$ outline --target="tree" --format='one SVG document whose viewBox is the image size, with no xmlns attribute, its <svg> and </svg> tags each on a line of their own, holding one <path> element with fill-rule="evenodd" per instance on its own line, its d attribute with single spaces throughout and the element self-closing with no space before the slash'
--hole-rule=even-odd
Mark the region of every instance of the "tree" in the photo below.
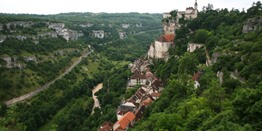
<svg viewBox="0 0 262 131">
<path fill-rule="evenodd" d="M 223 88 L 218 85 L 220 84 L 216 81 L 212 80 L 209 84 L 209 89 L 208 89 L 204 92 L 204 96 L 207 100 L 207 103 L 211 110 L 212 110 L 218 113 L 222 111 L 223 107 L 222 106 L 223 99 L 225 98 L 225 92 Z"/>
<path fill-rule="evenodd" d="M 180 58 L 179 63 L 178 72 L 181 73 L 192 74 L 197 71 L 197 66 L 199 63 L 199 62 L 196 57 L 196 55 L 192 53 L 187 52 Z"/>
<path fill-rule="evenodd" d="M 177 12 L 178 11 L 174 10 L 170 12 L 170 14 L 172 18 L 176 18 L 177 16 Z"/>
<path fill-rule="evenodd" d="M 209 31 L 208 31 L 204 29 L 201 29 L 197 30 L 194 36 L 195 36 L 194 41 L 194 42 L 201 43 L 205 44 L 210 35 Z"/>
</svg>

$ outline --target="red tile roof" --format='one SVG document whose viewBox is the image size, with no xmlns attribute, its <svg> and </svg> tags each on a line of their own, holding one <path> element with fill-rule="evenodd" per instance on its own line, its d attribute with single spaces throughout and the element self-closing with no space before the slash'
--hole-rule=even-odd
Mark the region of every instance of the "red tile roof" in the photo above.
<svg viewBox="0 0 262 131">
<path fill-rule="evenodd" d="M 136 117 L 134 113 L 130 112 L 127 112 L 120 120 L 116 122 L 114 126 L 114 130 L 121 129 L 126 129 L 126 128 L 135 118 Z"/>
<path fill-rule="evenodd" d="M 153 101 L 149 98 L 147 98 L 147 99 L 143 101 L 143 105 L 145 106 L 149 106 Z"/>
<path fill-rule="evenodd" d="M 164 42 L 173 42 L 175 37 L 175 35 L 173 34 L 167 34 L 165 35 L 161 35 L 157 40 L 157 41 Z"/>
</svg>

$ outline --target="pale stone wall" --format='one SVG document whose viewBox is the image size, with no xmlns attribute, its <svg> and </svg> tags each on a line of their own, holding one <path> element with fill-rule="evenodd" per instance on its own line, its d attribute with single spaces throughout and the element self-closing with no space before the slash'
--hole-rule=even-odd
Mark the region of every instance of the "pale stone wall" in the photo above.
<svg viewBox="0 0 262 131">
<path fill-rule="evenodd" d="M 163 13 L 163 19 L 170 17 L 171 17 L 171 14 L 169 13 Z"/>
<path fill-rule="evenodd" d="M 147 54 L 150 58 L 153 58 L 155 53 L 155 49 L 153 45 L 154 44 L 153 42 L 150 46 L 150 47 Z"/>
<path fill-rule="evenodd" d="M 170 47 L 172 44 L 172 42 L 163 42 L 155 41 L 155 43 L 151 44 L 150 48 L 148 52 L 148 57 L 153 58 L 164 58 L 168 57 L 168 51 Z"/>
<path fill-rule="evenodd" d="M 158 58 L 165 58 L 166 57 L 168 53 L 168 49 L 169 49 L 171 44 L 173 43 L 171 42 L 163 42 L 155 41 L 155 57 Z"/>
</svg>

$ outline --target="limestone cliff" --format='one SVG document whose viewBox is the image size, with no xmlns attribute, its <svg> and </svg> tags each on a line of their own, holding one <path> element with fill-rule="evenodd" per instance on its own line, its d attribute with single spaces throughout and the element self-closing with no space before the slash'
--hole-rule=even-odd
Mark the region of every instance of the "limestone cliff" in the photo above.
<svg viewBox="0 0 262 131">
<path fill-rule="evenodd" d="M 49 27 L 49 30 L 42 31 L 38 31 L 37 29 L 37 33 L 32 35 L 33 34 L 25 34 L 24 32 L 20 32 L 21 28 L 29 28 L 37 24 L 31 21 L 13 21 L 15 22 L 1 23 L 0 24 L 0 30 L 4 30 L 9 33 L 6 34 L 8 35 L 0 35 L 0 43 L 4 42 L 7 38 L 14 38 L 22 41 L 28 39 L 32 39 L 35 44 L 39 43 L 39 38 L 47 37 L 50 38 L 57 38 L 58 35 L 61 36 L 68 41 L 71 40 L 76 40 L 80 37 L 83 36 L 83 33 L 65 28 L 65 27 L 64 23 L 55 23 L 45 22 L 47 30 Z"/>
<path fill-rule="evenodd" d="M 243 28 L 242 32 L 245 33 L 251 32 L 262 28 L 262 17 L 257 17 L 259 18 L 251 18 L 246 21 L 243 27 Z"/>
<path fill-rule="evenodd" d="M 165 35 L 161 35 L 157 40 L 156 39 L 154 43 L 152 43 L 148 51 L 147 56 L 150 58 L 167 59 L 169 58 L 169 56 L 168 52 L 169 48 L 173 46 L 174 45 L 173 41 L 175 36 L 174 34 L 167 34 Z"/>
</svg>

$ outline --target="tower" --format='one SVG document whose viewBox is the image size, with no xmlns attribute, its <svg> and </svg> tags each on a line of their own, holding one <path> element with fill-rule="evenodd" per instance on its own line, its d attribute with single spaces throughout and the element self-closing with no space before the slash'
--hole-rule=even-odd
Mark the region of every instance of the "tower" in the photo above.
<svg viewBox="0 0 262 131">
<path fill-rule="evenodd" d="M 195 0 L 195 2 L 194 7 L 196 11 L 198 7 L 197 0 Z"/>
<path fill-rule="evenodd" d="M 194 8 L 195 12 L 195 17 L 197 17 L 198 13 L 198 7 L 197 0 L 195 0 Z"/>
</svg>

